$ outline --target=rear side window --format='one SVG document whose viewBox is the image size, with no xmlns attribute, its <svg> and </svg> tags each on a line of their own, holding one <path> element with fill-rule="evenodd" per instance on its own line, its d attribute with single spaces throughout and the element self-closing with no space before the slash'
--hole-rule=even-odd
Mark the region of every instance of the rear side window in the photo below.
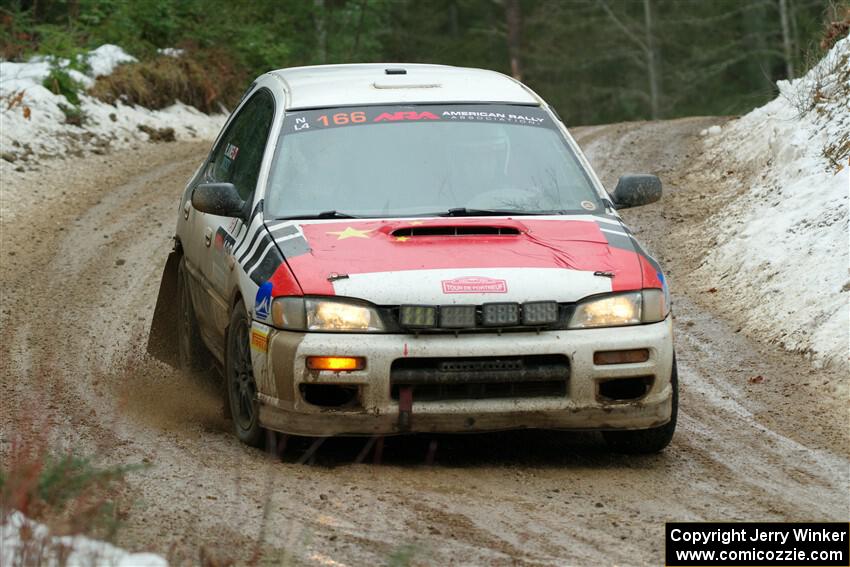
<svg viewBox="0 0 850 567">
<path fill-rule="evenodd" d="M 248 200 L 253 193 L 256 186 L 263 155 L 274 115 L 274 101 L 272 96 L 267 90 L 261 90 L 254 95 L 242 108 L 233 120 L 213 153 L 213 158 L 209 166 L 208 175 L 213 181 L 233 183 L 242 198 Z"/>
</svg>

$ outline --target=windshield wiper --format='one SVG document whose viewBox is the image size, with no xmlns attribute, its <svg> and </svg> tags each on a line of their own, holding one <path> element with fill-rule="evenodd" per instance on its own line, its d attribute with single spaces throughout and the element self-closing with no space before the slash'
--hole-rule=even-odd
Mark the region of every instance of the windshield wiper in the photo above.
<svg viewBox="0 0 850 567">
<path fill-rule="evenodd" d="M 462 207 L 450 209 L 446 212 L 436 216 L 455 217 L 480 216 L 525 216 L 566 214 L 562 211 L 531 211 L 511 209 L 473 209 Z"/>
<path fill-rule="evenodd" d="M 295 220 L 332 219 L 336 218 L 343 219 L 352 219 L 361 218 L 361 217 L 339 212 L 335 210 L 330 210 L 315 214 L 299 215 L 275 218 L 275 220 Z"/>
</svg>

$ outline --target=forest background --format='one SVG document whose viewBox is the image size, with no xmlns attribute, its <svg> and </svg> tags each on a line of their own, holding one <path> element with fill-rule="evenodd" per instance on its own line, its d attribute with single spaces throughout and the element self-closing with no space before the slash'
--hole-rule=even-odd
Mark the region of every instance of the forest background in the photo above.
<svg viewBox="0 0 850 567">
<path fill-rule="evenodd" d="M 108 102 L 117 99 L 159 109 L 178 99 L 208 112 L 232 108 L 252 78 L 270 69 L 313 64 L 361 62 L 429 62 L 494 69 L 520 78 L 550 102 L 569 126 L 696 115 L 731 115 L 743 113 L 777 96 L 776 80 L 798 77 L 830 47 L 833 40 L 846 35 L 850 21 L 850 0 L 106 0 L 0 0 L 0 58 L 20 62 L 38 54 L 71 60 L 71 67 L 86 65 L 83 53 L 105 43 L 116 44 L 140 60 L 97 82 L 90 93 Z M 63 95 L 80 89 L 58 65 L 48 84 Z"/>
</svg>

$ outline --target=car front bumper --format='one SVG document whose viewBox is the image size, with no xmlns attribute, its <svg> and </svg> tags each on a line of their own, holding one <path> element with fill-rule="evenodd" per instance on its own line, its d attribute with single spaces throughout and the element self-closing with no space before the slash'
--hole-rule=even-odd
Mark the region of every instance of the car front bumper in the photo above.
<svg viewBox="0 0 850 567">
<path fill-rule="evenodd" d="M 255 322 L 252 335 L 254 370 L 258 386 L 261 424 L 265 427 L 290 434 L 313 436 L 352 435 L 384 435 L 414 432 L 466 432 L 529 428 L 606 430 L 651 428 L 665 424 L 670 418 L 672 406 L 671 370 L 673 361 L 672 318 L 659 323 L 629 327 L 494 334 L 418 335 L 301 333 L 278 331 Z M 394 360 L 409 358 L 462 358 L 549 355 L 565 355 L 570 363 L 565 395 L 523 397 L 418 401 L 414 393 L 411 407 L 404 409 L 391 393 L 391 368 Z M 323 407 L 307 403 L 302 394 L 302 384 L 338 385 L 357 389 L 355 402 L 349 407 Z M 611 379 L 646 378 L 650 384 L 644 394 L 635 399 L 613 401 L 600 395 L 599 385 Z M 340 372 L 308 370 L 306 362 L 308 356 L 365 356 L 367 367 L 360 371 Z M 604 365 L 594 365 L 594 352 L 632 349 L 649 349 L 647 362 Z M 262 337 L 253 341 L 256 332 Z"/>
</svg>

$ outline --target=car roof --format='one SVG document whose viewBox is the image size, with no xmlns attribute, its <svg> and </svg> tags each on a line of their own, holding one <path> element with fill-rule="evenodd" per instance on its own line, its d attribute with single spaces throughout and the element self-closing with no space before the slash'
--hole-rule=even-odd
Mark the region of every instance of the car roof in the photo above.
<svg viewBox="0 0 850 567">
<path fill-rule="evenodd" d="M 498 72 L 480 69 L 428 64 L 375 63 L 367 64 L 323 65 L 280 69 L 268 73 L 283 81 L 286 94 L 286 110 L 376 104 L 411 103 L 446 103 L 497 102 L 531 105 L 538 105 L 542 102 L 535 93 L 519 82 Z"/>
</svg>

